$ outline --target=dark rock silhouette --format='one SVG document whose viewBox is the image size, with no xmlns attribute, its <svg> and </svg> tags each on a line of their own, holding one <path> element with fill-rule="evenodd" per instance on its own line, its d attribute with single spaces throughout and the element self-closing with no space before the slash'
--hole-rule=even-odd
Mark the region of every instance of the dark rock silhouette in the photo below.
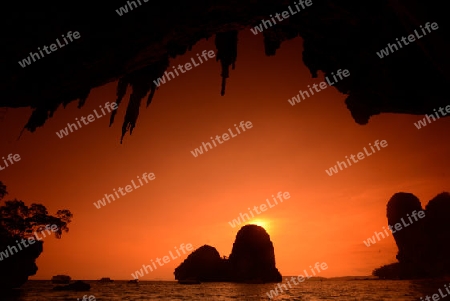
<svg viewBox="0 0 450 301">
<path fill-rule="evenodd" d="M 199 280 L 196 278 L 186 278 L 188 279 L 180 280 L 177 282 L 180 284 L 190 285 L 201 284 L 200 280 Z"/>
<path fill-rule="evenodd" d="M 12 255 L 10 253 L 8 257 L 0 261 L 0 291 L 7 290 L 20 287 L 22 285 L 27 281 L 29 276 L 35 275 L 38 269 L 35 260 L 39 257 L 43 250 L 43 241 L 36 241 L 34 244 Z M 8 246 L 17 246 L 16 240 L 20 241 L 23 238 L 19 236 L 10 236 L 3 231 L 0 235 L 0 252 L 4 252 L 8 250 Z"/>
<path fill-rule="evenodd" d="M 19 287 L 27 281 L 29 276 L 35 275 L 38 269 L 36 265 L 35 261 L 43 251 L 43 241 L 36 238 L 36 231 L 41 231 L 47 225 L 58 225 L 58 230 L 54 234 L 56 238 L 60 238 L 63 231 L 68 233 L 68 226 L 73 216 L 69 210 L 58 210 L 56 216 L 52 216 L 48 214 L 46 207 L 40 204 L 32 204 L 28 207 L 21 200 L 7 200 L 0 208 L 0 290 L 8 290 Z M 27 246 L 19 247 L 17 243 L 29 238 L 34 238 L 34 243 Z M 0 181 L 0 199 L 7 194 L 5 186 Z"/>
<path fill-rule="evenodd" d="M 104 277 L 100 279 L 99 282 L 105 282 L 108 283 L 113 282 L 115 281 L 108 277 Z"/>
<path fill-rule="evenodd" d="M 399 249 L 397 256 L 398 263 L 384 266 L 374 270 L 373 275 L 383 278 L 392 279 L 409 279 L 450 276 L 450 262 L 448 255 L 450 252 L 450 220 L 448 217 L 450 214 L 450 194 L 446 192 L 440 193 L 430 201 L 423 210 L 420 201 L 417 197 L 410 193 L 399 192 L 392 196 L 387 205 L 387 216 L 389 225 L 393 226 L 397 223 L 409 225 L 392 234 Z M 416 220 L 409 216 L 415 211 L 425 211 L 425 216 Z M 413 221 L 411 224 L 410 217 Z"/>
<path fill-rule="evenodd" d="M 262 282 L 278 282 L 282 280 L 280 274 L 275 265 L 274 247 L 267 232 L 262 227 L 255 225 L 248 225 L 241 228 L 237 234 L 232 250 L 228 260 L 230 267 L 232 280 L 233 279 L 238 282 L 244 282 L 258 280 Z"/>
<path fill-rule="evenodd" d="M 69 284 L 71 280 L 71 277 L 67 275 L 54 275 L 51 280 L 53 284 Z"/>
<path fill-rule="evenodd" d="M 408 227 L 403 227 L 400 231 L 396 231 L 393 235 L 399 250 L 396 258 L 401 263 L 400 268 L 400 278 L 421 277 L 424 275 L 425 271 L 422 270 L 422 266 L 425 259 L 425 247 L 424 219 L 420 219 L 411 223 Z M 387 212 L 388 224 L 394 227 L 394 225 L 398 223 L 402 224 L 402 220 L 408 224 L 410 223 L 407 218 L 414 210 L 419 211 L 423 210 L 419 199 L 414 195 L 410 193 L 399 192 L 392 196 L 387 205 Z"/>
<path fill-rule="evenodd" d="M 429 258 L 428 262 L 432 273 L 437 276 L 450 275 L 450 258 L 449 260 L 450 251 L 450 193 L 444 192 L 433 198 L 426 206 L 425 232 L 427 233 L 427 258 Z"/>
<path fill-rule="evenodd" d="M 184 262 L 177 267 L 174 272 L 176 280 L 185 280 L 191 278 L 197 279 L 201 282 L 214 281 L 225 281 L 229 280 L 229 273 L 227 270 L 227 265 L 225 260 L 221 258 L 219 252 L 213 247 L 208 245 L 204 245 L 191 253 Z"/>
<path fill-rule="evenodd" d="M 222 80 L 222 84 L 221 95 L 224 96 L 226 87 L 226 80 L 229 76 L 229 66 L 231 65 L 233 71 L 235 68 L 235 64 L 237 56 L 238 33 L 237 29 L 232 31 L 226 32 L 216 34 L 215 44 L 218 51 L 217 52 L 216 61 L 221 61 L 222 74 L 221 72 Z"/>
<path fill-rule="evenodd" d="M 82 281 L 78 280 L 73 283 L 63 286 L 56 286 L 52 289 L 54 290 L 61 291 L 86 291 L 90 290 L 91 286 L 91 285 Z"/>
<path fill-rule="evenodd" d="M 45 123 L 59 107 L 79 99 L 79 108 L 85 103 L 91 89 L 119 79 L 118 90 L 123 90 L 124 82 L 132 84 L 133 92 L 128 104 L 122 131 L 131 131 L 135 127 L 141 100 L 149 92 L 151 100 L 156 89 L 152 82 L 168 68 L 167 58 L 183 54 L 200 40 L 215 36 L 217 54 L 222 70 L 222 86 L 220 93 L 224 95 L 229 66 L 234 67 L 238 52 L 237 32 L 260 24 L 272 14 L 286 10 L 293 1 L 283 0 L 234 0 L 218 3 L 212 0 L 189 2 L 177 0 L 169 2 L 149 2 L 120 17 L 114 11 L 127 4 L 122 0 L 111 0 L 101 6 L 83 9 L 78 5 L 63 5 L 55 0 L 48 0 L 44 6 L 38 2 L 29 4 L 26 12 L 19 3 L 11 3 L 7 15 L 3 16 L 4 28 L 9 28 L 2 38 L 7 48 L 1 49 L 0 89 L 2 93 L 0 107 L 30 107 L 34 111 L 24 128 L 32 132 Z M 323 0 L 259 33 L 264 37 L 264 52 L 272 56 L 284 41 L 300 36 L 304 39 L 303 60 L 314 78 L 320 70 L 327 76 L 339 69 L 348 69 L 351 73 L 349 78 L 334 85 L 340 92 L 348 94 L 346 105 L 355 121 L 365 125 L 373 115 L 384 113 L 429 114 L 435 109 L 448 105 L 446 86 L 450 83 L 448 53 L 450 49 L 446 3 L 411 0 L 354 2 L 350 1 Z M 80 31 L 81 38 L 64 48 L 39 59 L 23 69 L 18 63 L 47 42 L 52 41 L 69 31 Z M 417 43 L 412 43 L 382 59 L 375 54 L 397 38 L 406 37 L 427 22 L 438 22 L 439 28 Z M 25 27 L 15 26 L 16 20 L 21 18 L 31 20 L 38 26 L 31 31 Z"/>
<path fill-rule="evenodd" d="M 255 225 L 246 225 L 239 230 L 229 259 L 221 258 L 217 250 L 213 247 L 205 245 L 192 252 L 183 263 L 178 266 L 175 270 L 175 279 L 181 281 L 189 279 L 196 279 L 202 282 L 220 281 L 227 282 L 263 283 L 280 282 L 282 277 L 275 265 L 274 247 L 267 232 L 262 227 Z"/>
<path fill-rule="evenodd" d="M 401 279 L 400 274 L 401 276 L 401 270 L 400 263 L 396 262 L 388 265 L 385 265 L 379 268 L 374 269 L 372 275 L 375 276 L 379 277 L 381 279 Z"/>
</svg>

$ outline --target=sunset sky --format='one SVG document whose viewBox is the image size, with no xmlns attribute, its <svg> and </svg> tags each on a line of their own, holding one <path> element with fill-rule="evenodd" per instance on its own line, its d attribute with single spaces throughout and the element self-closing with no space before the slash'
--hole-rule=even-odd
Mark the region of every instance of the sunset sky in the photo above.
<svg viewBox="0 0 450 301">
<path fill-rule="evenodd" d="M 371 118 L 368 125 L 362 126 L 355 123 L 344 103 L 345 96 L 330 87 L 292 107 L 287 101 L 309 85 L 323 81 L 323 74 L 314 80 L 302 62 L 302 40 L 298 38 L 283 43 L 275 57 L 265 57 L 262 35 L 254 36 L 248 29 L 240 32 L 236 68 L 230 72 L 225 96 L 220 96 L 220 64 L 212 59 L 161 86 L 148 109 L 143 102 L 136 129 L 120 143 L 121 128 L 130 90 L 119 108 L 114 125 L 109 129 L 109 115 L 101 118 L 61 139 L 55 133 L 77 118 L 91 114 L 98 106 L 116 100 L 116 82 L 94 89 L 82 109 L 77 109 L 77 101 L 60 110 L 34 133 L 25 132 L 18 141 L 17 137 L 31 114 L 31 109 L 10 109 L 0 125 L 0 157 L 11 153 L 20 155 L 22 160 L 0 171 L 0 179 L 7 186 L 9 194 L 5 199 L 19 198 L 27 204 L 43 203 L 52 215 L 59 209 L 69 209 L 74 215 L 69 234 L 64 232 L 61 240 L 50 237 L 44 239 L 44 251 L 37 260 L 38 273 L 29 279 L 48 279 L 57 274 L 68 274 L 74 279 L 132 279 L 131 274 L 158 257 L 162 258 L 181 244 L 191 243 L 195 249 L 205 244 L 213 245 L 222 256 L 229 256 L 238 228 L 232 228 L 228 222 L 281 191 L 290 193 L 291 198 L 255 217 L 269 233 L 275 249 L 276 265 L 283 276 L 297 275 L 317 262 L 327 262 L 328 268 L 319 276 L 369 275 L 374 268 L 394 262 L 397 249 L 392 236 L 368 248 L 362 242 L 387 225 L 386 203 L 396 191 L 413 192 L 424 205 L 438 193 L 449 190 L 450 148 L 448 137 L 450 118 L 440 119 L 419 130 L 414 125 L 422 116 L 385 114 Z M 376 140 L 387 140 L 388 146 L 331 177 L 324 172 L 347 156 L 360 152 Z M 242 121 L 251 121 L 253 127 L 196 158 L 190 152 L 213 136 L 221 135 Z M 155 173 L 155 179 L 100 209 L 92 204 L 114 189 L 125 186 L 144 173 Z M 186 258 L 187 254 L 144 276 L 140 280 L 174 280 L 173 271 Z M 184 55 L 171 61 L 171 66 L 185 63 L 204 50 L 216 50 L 212 38 L 200 42 Z"/>
</svg>

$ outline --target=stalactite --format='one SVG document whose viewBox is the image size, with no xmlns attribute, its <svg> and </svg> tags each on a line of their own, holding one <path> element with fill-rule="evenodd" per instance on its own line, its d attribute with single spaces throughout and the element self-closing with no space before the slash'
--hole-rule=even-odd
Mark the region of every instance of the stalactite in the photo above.
<svg viewBox="0 0 450 301">
<path fill-rule="evenodd" d="M 20 133 L 18 139 L 19 140 L 23 133 L 25 129 L 31 132 L 33 132 L 39 127 L 43 126 L 49 117 L 53 116 L 53 114 L 57 109 L 59 105 L 58 101 L 53 103 L 48 103 L 44 106 L 42 106 L 35 108 L 30 117 L 28 121 Z"/>
<path fill-rule="evenodd" d="M 371 116 L 382 113 L 427 114 L 436 107 L 446 106 L 445 89 L 450 78 L 447 71 L 449 64 L 445 56 L 450 45 L 445 38 L 449 34 L 443 26 L 429 37 L 430 44 L 424 39 L 393 56 L 382 60 L 376 54 L 391 42 L 434 18 L 441 24 L 445 17 L 444 5 L 428 5 L 417 0 L 402 0 L 361 3 L 347 1 L 325 0 L 264 30 L 258 37 L 264 36 L 266 55 L 274 55 L 280 43 L 300 35 L 303 41 L 303 61 L 313 77 L 326 76 L 340 68 L 346 68 L 352 72 L 348 81 L 333 85 L 338 91 L 349 95 L 346 104 L 357 123 L 366 124 Z M 238 29 L 246 31 L 267 19 L 268 13 L 276 12 L 282 5 L 276 1 L 248 1 L 217 5 L 204 1 L 198 6 L 183 6 L 186 11 L 196 12 L 195 18 L 181 19 L 169 12 L 162 11 L 148 19 L 150 27 L 126 22 L 100 39 L 82 39 L 78 41 L 80 49 L 94 48 L 98 51 L 78 51 L 77 60 L 67 60 L 61 73 L 51 71 L 60 69 L 60 60 L 44 58 L 42 62 L 21 69 L 14 63 L 5 66 L 4 77 L 1 83 L 2 97 L 0 106 L 15 107 L 28 107 L 34 110 L 25 128 L 32 132 L 38 127 L 43 125 L 59 104 L 65 106 L 79 97 L 78 108 L 83 106 L 89 93 L 86 89 L 100 86 L 108 82 L 119 79 L 116 104 L 120 104 L 128 86 L 133 85 L 133 92 L 123 125 L 125 132 L 134 128 L 139 110 L 137 103 L 144 92 L 148 93 L 147 107 L 151 102 L 158 87 L 152 81 L 163 75 L 168 66 L 168 59 L 184 53 L 202 39 L 215 35 L 216 57 L 221 66 L 221 95 L 224 96 L 230 66 L 234 69 L 237 56 Z M 23 60 L 28 53 L 18 35 L 11 35 L 14 39 L 6 37 L 6 44 L 14 44 L 11 53 L 17 52 L 17 60 Z M 41 34 L 48 40 L 53 39 L 53 33 Z M 38 64 L 48 73 L 41 77 Z M 111 126 L 117 113 L 114 109 L 110 121 Z M 138 73 L 145 81 L 141 82 L 135 78 Z M 48 25 L 54 22 L 48 14 Z M 119 44 L 131 47 L 110 47 Z M 250 4 L 255 4 L 253 9 L 248 9 Z M 424 87 L 420 89 L 410 89 L 416 86 Z M 228 14 L 234 10 L 241 12 Z M 167 28 L 162 24 L 171 24 Z"/>
<path fill-rule="evenodd" d="M 215 43 L 217 51 L 216 61 L 220 61 L 221 65 L 222 73 L 221 72 L 222 80 L 222 84 L 221 95 L 224 96 L 226 84 L 226 80 L 229 76 L 229 66 L 231 65 L 234 71 L 237 54 L 238 31 L 234 30 L 232 31 L 217 33 L 216 36 Z"/>
<path fill-rule="evenodd" d="M 284 40 L 279 32 L 278 27 L 274 27 L 276 28 L 270 28 L 266 30 L 263 32 L 265 53 L 268 56 L 273 56 L 276 54 L 276 50 L 280 48 L 282 40 L 283 41 Z"/>
<path fill-rule="evenodd" d="M 80 94 L 78 107 L 79 109 L 83 107 L 90 93 L 90 89 L 87 89 L 89 90 L 83 92 Z"/>
<path fill-rule="evenodd" d="M 148 107 L 151 102 L 157 88 L 153 81 L 162 76 L 169 65 L 169 60 L 167 55 L 165 58 L 158 62 L 133 72 L 119 80 L 116 94 L 117 98 L 115 102 L 119 108 L 129 84 L 132 88 L 132 92 L 127 107 L 122 127 L 121 144 L 126 133 L 129 131 L 131 135 L 138 119 L 141 101 L 150 90 L 146 106 Z M 117 109 L 112 112 L 110 119 L 110 127 L 114 122 L 114 120 L 117 113 Z"/>
<path fill-rule="evenodd" d="M 116 93 L 117 98 L 115 102 L 117 106 L 118 107 L 119 107 L 122 100 L 126 93 L 127 88 L 129 83 L 128 82 L 125 78 L 124 76 L 123 78 L 119 79 L 117 86 Z M 117 114 L 117 109 L 113 111 L 110 118 L 110 122 L 109 126 L 111 127 L 114 122 L 116 114 Z"/>
<path fill-rule="evenodd" d="M 152 100 L 154 95 L 157 88 L 155 84 L 152 82 L 150 90 L 150 93 L 147 100 L 146 106 L 147 108 L 150 104 Z"/>
<path fill-rule="evenodd" d="M 131 84 L 133 91 L 131 95 L 130 94 L 130 99 L 127 108 L 124 121 L 122 127 L 121 144 L 123 141 L 123 139 L 127 131 L 129 131 L 131 136 L 133 130 L 135 127 L 137 119 L 139 115 L 139 110 L 142 98 L 146 95 L 150 88 L 150 83 L 136 82 Z"/>
</svg>

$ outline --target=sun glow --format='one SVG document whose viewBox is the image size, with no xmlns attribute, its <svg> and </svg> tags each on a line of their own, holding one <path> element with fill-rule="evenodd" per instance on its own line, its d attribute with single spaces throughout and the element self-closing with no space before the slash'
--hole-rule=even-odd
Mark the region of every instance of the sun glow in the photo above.
<svg viewBox="0 0 450 301">
<path fill-rule="evenodd" d="M 262 227 L 268 232 L 270 229 L 270 222 L 266 221 L 268 220 L 258 219 L 252 219 L 254 220 L 250 220 L 247 224 L 254 224 Z"/>
</svg>

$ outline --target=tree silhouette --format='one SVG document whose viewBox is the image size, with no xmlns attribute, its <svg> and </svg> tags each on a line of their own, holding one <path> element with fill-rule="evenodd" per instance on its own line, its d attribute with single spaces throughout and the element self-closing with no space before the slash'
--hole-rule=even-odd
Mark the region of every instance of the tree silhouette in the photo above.
<svg viewBox="0 0 450 301">
<path fill-rule="evenodd" d="M 11 236 L 19 236 L 23 238 L 28 238 L 34 236 L 34 232 L 45 230 L 45 225 L 57 225 L 58 229 L 55 233 L 56 238 L 61 238 L 62 232 L 68 232 L 69 229 L 67 225 L 71 222 L 72 214 L 69 210 L 58 210 L 56 216 L 48 215 L 48 211 L 44 205 L 34 203 L 29 206 L 25 205 L 23 201 L 15 199 L 16 200 L 11 200 L 5 201 L 5 205 L 0 207 L 0 226 L 4 228 Z"/>
<path fill-rule="evenodd" d="M 6 187 L 0 180 L 0 200 L 4 198 L 7 193 Z"/>
<path fill-rule="evenodd" d="M 62 232 L 68 232 L 69 230 L 68 225 L 73 217 L 73 213 L 66 209 L 56 211 L 56 216 L 49 215 L 45 206 L 41 204 L 33 203 L 28 207 L 23 201 L 15 199 L 13 200 L 7 200 L 3 206 L 0 206 L 0 227 L 7 231 L 10 236 L 19 236 L 23 238 L 28 238 L 33 236 L 35 231 L 43 231 L 47 225 L 57 225 L 58 229 L 55 233 L 56 238 L 61 238 Z M 0 181 L 0 201 L 7 193 L 6 186 Z"/>
<path fill-rule="evenodd" d="M 29 207 L 21 200 L 13 199 L 15 200 L 6 200 L 0 208 L 0 252 L 3 252 L 4 257 L 0 257 L 0 290 L 15 288 L 19 287 L 25 283 L 29 276 L 36 274 L 37 268 L 35 261 L 43 251 L 43 242 L 37 239 L 35 232 L 45 230 L 47 225 L 55 225 L 59 228 L 54 233 L 56 238 L 61 238 L 62 232 L 68 232 L 68 226 L 73 216 L 68 209 L 58 210 L 55 216 L 49 215 L 45 205 L 33 203 Z M 19 239 L 25 239 L 35 237 L 35 243 L 26 247 L 15 254 L 11 250 L 8 256 L 8 246 L 16 246 Z M 0 181 L 0 201 L 7 193 L 6 186 Z"/>
</svg>

